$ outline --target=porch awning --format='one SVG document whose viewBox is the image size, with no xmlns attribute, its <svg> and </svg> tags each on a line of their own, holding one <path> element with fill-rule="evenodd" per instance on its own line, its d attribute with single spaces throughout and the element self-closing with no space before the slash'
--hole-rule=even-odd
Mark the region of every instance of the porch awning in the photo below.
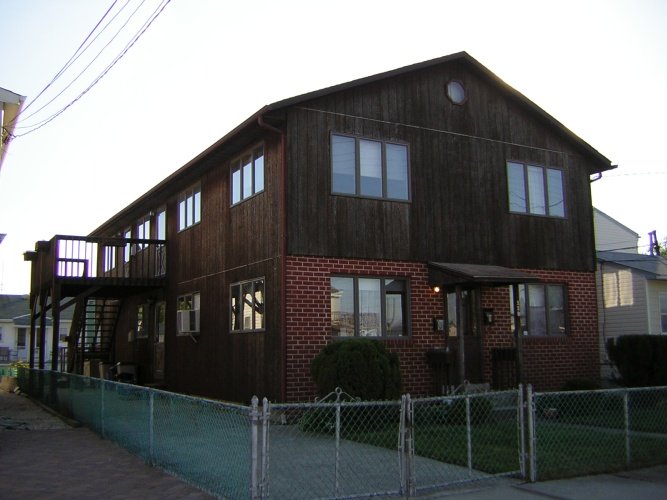
<svg viewBox="0 0 667 500">
<path fill-rule="evenodd" d="M 500 286 L 518 283 L 527 283 L 541 281 L 536 277 L 526 272 L 506 267 L 489 265 L 431 262 L 429 262 L 429 284 L 432 286 L 480 285 L 489 286 Z"/>
</svg>

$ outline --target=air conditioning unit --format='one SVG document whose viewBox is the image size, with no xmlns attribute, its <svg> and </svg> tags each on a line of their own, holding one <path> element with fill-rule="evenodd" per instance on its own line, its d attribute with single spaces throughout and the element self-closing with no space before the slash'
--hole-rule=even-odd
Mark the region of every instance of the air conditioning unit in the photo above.
<svg viewBox="0 0 667 500">
<path fill-rule="evenodd" d="M 177 311 L 177 321 L 178 333 L 198 333 L 200 324 L 200 309 L 195 309 L 193 310 L 181 310 Z"/>
</svg>

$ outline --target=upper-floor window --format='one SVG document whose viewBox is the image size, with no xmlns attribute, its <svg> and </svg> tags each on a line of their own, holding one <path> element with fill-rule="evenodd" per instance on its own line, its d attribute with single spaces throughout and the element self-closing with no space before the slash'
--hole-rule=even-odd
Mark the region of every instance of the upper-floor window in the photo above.
<svg viewBox="0 0 667 500">
<path fill-rule="evenodd" d="M 201 185 L 196 185 L 181 193 L 178 198 L 179 216 L 179 231 L 183 230 L 201 222 Z"/>
<path fill-rule="evenodd" d="M 16 344 L 17 349 L 25 349 L 26 347 L 27 329 L 22 327 L 21 327 L 17 329 L 17 346 Z"/>
<path fill-rule="evenodd" d="M 332 193 L 355 195 L 369 197 L 402 200 L 409 200 L 408 149 L 407 145 L 348 136 L 331 134 Z"/>
<path fill-rule="evenodd" d="M 236 283 L 231 285 L 230 295 L 231 321 L 231 332 L 245 332 L 265 330 L 265 287 L 263 278 L 259 278 L 243 282 Z"/>
<path fill-rule="evenodd" d="M 510 212 L 559 217 L 565 217 L 563 178 L 562 170 L 511 161 L 507 161 L 507 170 L 509 205 Z"/>
<path fill-rule="evenodd" d="M 373 337 L 387 337 L 406 336 L 408 332 L 407 309 L 407 282 L 403 279 L 387 278 L 350 277 L 337 276 L 330 279 L 331 317 L 332 335 L 346 337 L 356 336 Z"/>
<path fill-rule="evenodd" d="M 231 203 L 236 204 L 264 190 L 264 153 L 263 146 L 258 146 L 251 151 L 232 161 L 231 164 Z"/>
<path fill-rule="evenodd" d="M 151 238 L 151 219 L 150 214 L 148 214 L 140 219 L 137 223 L 136 229 L 137 233 L 137 239 L 145 240 Z M 149 245 L 145 243 L 137 243 L 137 250 L 141 250 Z"/>
<path fill-rule="evenodd" d="M 544 336 L 562 335 L 566 333 L 566 287 L 559 284 L 541 284 L 522 284 L 518 286 L 520 327 L 521 335 Z M 510 286 L 510 303 L 512 315 L 512 323 L 514 323 L 514 303 L 513 288 Z M 514 332 L 514 324 L 512 324 L 512 329 Z"/>
</svg>

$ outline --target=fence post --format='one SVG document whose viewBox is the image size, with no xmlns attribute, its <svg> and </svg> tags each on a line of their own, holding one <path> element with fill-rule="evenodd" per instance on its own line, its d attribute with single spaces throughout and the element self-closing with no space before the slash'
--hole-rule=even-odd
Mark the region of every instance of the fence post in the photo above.
<svg viewBox="0 0 667 500">
<path fill-rule="evenodd" d="M 414 450 L 413 407 L 409 393 L 401 397 L 401 409 L 400 428 L 399 432 L 400 440 L 399 445 L 401 461 L 401 493 L 407 498 L 413 498 L 416 494 L 416 489 L 414 473 L 414 460 L 413 462 Z"/>
<path fill-rule="evenodd" d="M 626 466 L 629 466 L 631 462 L 630 434 L 629 423 L 629 395 L 628 390 L 625 390 L 623 395 L 624 413 L 624 425 L 625 437 L 626 459 Z"/>
<path fill-rule="evenodd" d="M 537 455 L 535 421 L 534 404 L 532 388 L 532 384 L 528 384 L 526 388 L 526 410 L 528 421 L 528 451 L 530 475 L 530 482 L 537 482 Z"/>
<path fill-rule="evenodd" d="M 527 476 L 526 471 L 526 462 L 527 458 L 526 453 L 526 445 L 525 441 L 526 435 L 525 416 L 524 412 L 526 407 L 524 403 L 523 384 L 518 384 L 517 403 L 517 419 L 519 446 L 519 460 L 520 470 L 522 478 L 526 479 Z"/>
<path fill-rule="evenodd" d="M 262 425 L 263 433 L 262 437 L 261 470 L 260 493 L 261 498 L 269 498 L 269 442 L 270 414 L 270 403 L 266 397 L 263 400 Z"/>
<path fill-rule="evenodd" d="M 152 389 L 148 389 L 149 393 L 149 463 L 154 466 L 154 392 Z"/>
<path fill-rule="evenodd" d="M 251 498 L 254 500 L 260 498 L 259 494 L 258 475 L 259 477 L 258 464 L 258 425 L 259 421 L 258 404 L 258 400 L 257 396 L 253 396 L 251 402 L 251 410 L 250 414 L 251 426 Z"/>
<path fill-rule="evenodd" d="M 465 399 L 466 420 L 467 442 L 467 458 L 468 472 L 471 477 L 472 475 L 472 431 L 472 423 L 470 401 L 470 396 L 466 394 Z"/>
<path fill-rule="evenodd" d="M 339 495 L 339 472 L 340 450 L 340 443 L 341 405 L 340 398 L 342 391 L 340 388 L 336 388 L 336 398 L 335 407 L 336 411 L 335 420 L 335 462 L 334 466 L 335 482 L 335 496 L 338 497 Z"/>
<path fill-rule="evenodd" d="M 101 434 L 102 438 L 106 439 L 105 428 L 105 392 L 106 382 L 103 378 L 101 381 L 101 388 L 100 395 L 101 393 L 100 416 L 101 420 L 100 425 Z"/>
</svg>

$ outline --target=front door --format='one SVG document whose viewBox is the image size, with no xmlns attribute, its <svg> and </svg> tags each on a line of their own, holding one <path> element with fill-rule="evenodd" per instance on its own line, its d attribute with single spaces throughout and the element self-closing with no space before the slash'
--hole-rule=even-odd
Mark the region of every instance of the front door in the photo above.
<svg viewBox="0 0 667 500">
<path fill-rule="evenodd" d="M 463 347 L 463 369 L 460 368 L 461 360 L 459 356 L 455 356 L 457 368 L 453 370 L 453 377 L 458 386 L 465 380 L 471 383 L 482 383 L 482 356 L 480 298 L 480 291 L 476 289 L 462 289 L 457 292 L 451 292 L 447 294 L 447 342 L 451 349 L 458 351 Z M 461 381 L 461 371 L 464 375 Z"/>
<path fill-rule="evenodd" d="M 166 302 L 161 301 L 156 303 L 155 308 L 155 316 L 153 338 L 153 378 L 156 383 L 164 380 L 164 371 L 165 351 L 164 346 L 166 319 Z"/>
</svg>

